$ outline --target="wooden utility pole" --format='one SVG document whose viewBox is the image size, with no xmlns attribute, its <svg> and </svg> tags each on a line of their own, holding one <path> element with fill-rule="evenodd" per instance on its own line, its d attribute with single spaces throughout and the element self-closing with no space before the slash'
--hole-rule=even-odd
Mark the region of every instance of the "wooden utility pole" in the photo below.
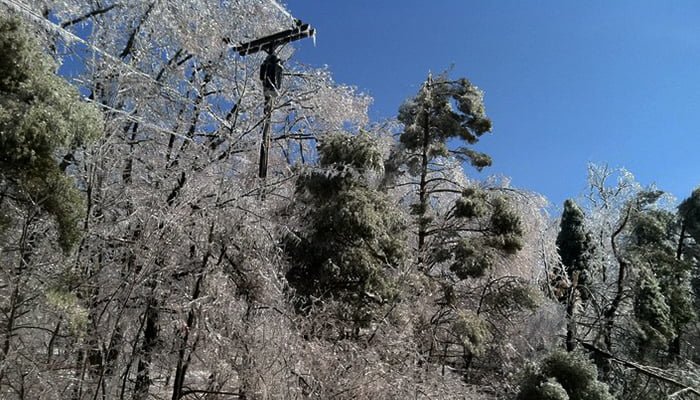
<svg viewBox="0 0 700 400">
<path fill-rule="evenodd" d="M 234 50 L 242 56 L 253 54 L 264 50 L 268 54 L 260 69 L 260 78 L 263 84 L 264 102 L 264 116 L 262 137 L 260 149 L 259 168 L 259 177 L 264 180 L 267 175 L 270 140 L 270 133 L 271 117 L 274 98 L 278 95 L 278 91 L 281 86 L 283 69 L 282 62 L 275 54 L 278 47 L 288 43 L 315 35 L 315 29 L 304 23 L 296 19 L 294 28 L 283 31 L 236 46 Z"/>
</svg>

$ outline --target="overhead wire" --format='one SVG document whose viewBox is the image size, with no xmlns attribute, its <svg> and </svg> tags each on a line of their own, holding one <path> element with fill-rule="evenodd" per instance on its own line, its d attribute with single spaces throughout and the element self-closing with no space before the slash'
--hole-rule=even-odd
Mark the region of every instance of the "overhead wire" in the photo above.
<svg viewBox="0 0 700 400">
<path fill-rule="evenodd" d="M 61 26 L 40 15 L 26 5 L 14 0 L 0 0 L 0 2 L 13 9 L 28 16 L 36 22 L 63 37 L 69 41 L 74 41 L 80 43 L 109 60 L 128 69 L 129 71 L 142 77 L 168 92 L 182 98 L 186 97 L 176 89 L 170 87 L 157 80 L 149 74 L 138 69 L 106 51 L 98 47 Z M 295 21 L 294 17 L 275 0 L 270 0 L 270 3 L 284 15 L 293 21 Z M 236 46 L 230 45 L 231 48 Z M 221 75 L 217 77 L 223 78 Z"/>
<path fill-rule="evenodd" d="M 84 98 L 85 101 L 96 105 L 99 107 L 121 115 L 126 119 L 132 122 L 135 122 L 141 125 L 150 129 L 175 136 L 185 141 L 190 141 L 194 142 L 194 140 L 187 136 L 157 125 L 135 116 L 129 112 L 125 110 L 115 108 L 95 100 L 88 98 Z"/>
<path fill-rule="evenodd" d="M 148 73 L 144 72 L 75 34 L 67 29 L 51 21 L 38 13 L 26 5 L 14 0 L 0 0 L 0 3 L 4 4 L 18 12 L 27 16 L 38 24 L 59 35 L 69 42 L 76 42 L 81 44 L 115 64 L 124 67 L 129 71 L 141 77 L 181 100 L 189 100 L 184 94 L 156 79 Z M 86 101 L 93 103 L 104 109 L 121 115 L 130 121 L 137 122 L 145 127 L 164 133 L 170 134 L 185 140 L 193 140 L 184 135 L 159 126 L 135 116 L 126 110 L 121 110 L 95 100 L 85 98 Z M 275 0 L 270 0 L 270 3 L 284 15 L 292 21 L 296 21 L 294 17 Z M 218 78 L 230 79 L 217 74 Z"/>
<path fill-rule="evenodd" d="M 78 36 L 72 32 L 40 15 L 26 5 L 13 0 L 0 0 L 0 2 L 13 9 L 28 16 L 33 20 L 42 26 L 58 34 L 68 41 L 74 41 L 80 43 L 114 63 L 124 67 L 133 73 L 147 80 L 179 98 L 182 100 L 189 100 L 182 93 L 175 89 L 166 85 L 149 74 L 140 70 L 97 46 Z M 271 4 L 290 19 L 294 20 L 293 16 L 288 12 L 274 0 L 270 0 Z M 231 79 L 216 73 L 217 78 L 231 81 Z M 229 44 L 229 48 L 236 47 Z"/>
<path fill-rule="evenodd" d="M 179 97 L 185 98 L 180 92 L 158 81 L 150 75 L 126 63 L 122 60 L 116 57 L 75 34 L 43 17 L 27 6 L 12 0 L 0 0 L 3 3 L 21 13 L 23 13 L 43 26 L 69 40 L 79 42 L 107 59 L 120 65 L 126 68 L 131 72 L 136 74 L 155 84 L 166 91 Z"/>
<path fill-rule="evenodd" d="M 62 36 L 86 45 L 94 51 L 113 61 L 115 61 L 142 76 L 149 78 L 160 85 L 162 87 L 166 87 L 161 83 L 156 81 L 149 75 L 132 67 L 103 50 L 95 46 L 64 28 L 55 24 L 39 15 L 28 7 L 20 3 L 10 0 L 0 0 L 2 3 L 18 12 L 25 14 L 43 26 L 57 33 Z M 127 119 L 138 123 L 155 130 L 171 134 L 186 140 L 192 140 L 185 136 L 158 126 L 135 116 L 124 110 L 117 109 L 106 104 L 88 98 L 84 98 L 85 101 L 95 104 L 102 108 L 122 115 Z"/>
<path fill-rule="evenodd" d="M 283 14 L 289 18 L 293 21 L 296 19 L 275 0 L 270 0 L 270 1 L 274 7 L 275 7 Z"/>
<path fill-rule="evenodd" d="M 0 0 L 0 2 L 20 13 L 25 15 L 40 25 L 61 36 L 67 41 L 71 41 L 80 43 L 91 49 L 95 53 L 99 54 L 110 61 L 124 67 L 131 72 L 143 78 L 156 85 L 161 89 L 174 95 L 181 100 L 189 100 L 185 95 L 157 80 L 150 75 L 130 65 L 106 51 L 98 47 L 68 30 L 56 24 L 45 18 L 27 6 L 18 2 L 11 0 Z M 170 134 L 185 140 L 193 140 L 184 135 L 146 121 L 133 115 L 128 111 L 115 108 L 93 99 L 83 98 L 87 101 L 97 105 L 102 108 L 119 114 L 131 121 L 160 132 Z"/>
</svg>

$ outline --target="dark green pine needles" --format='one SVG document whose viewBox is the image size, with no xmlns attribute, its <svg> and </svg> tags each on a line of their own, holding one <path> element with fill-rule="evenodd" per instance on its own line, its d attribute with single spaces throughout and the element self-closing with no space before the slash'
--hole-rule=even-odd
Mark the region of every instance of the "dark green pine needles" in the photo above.
<svg viewBox="0 0 700 400">
<path fill-rule="evenodd" d="M 302 207 L 304 223 L 299 232 L 288 238 L 286 247 L 292 266 L 287 275 L 290 285 L 295 288 L 301 300 L 300 306 L 313 304 L 313 299 L 336 299 L 347 305 L 348 315 L 344 316 L 360 327 L 368 324 L 374 307 L 387 301 L 395 295 L 389 271 L 399 266 L 404 257 L 404 224 L 398 213 L 387 200 L 384 193 L 376 189 L 371 182 L 372 174 L 381 174 L 382 158 L 375 145 L 374 139 L 365 133 L 353 136 L 345 134 L 332 134 L 323 138 L 319 146 L 319 168 L 309 170 L 299 179 L 297 191 L 299 203 Z"/>
<path fill-rule="evenodd" d="M 38 207 L 53 217 L 57 223 L 59 243 L 64 251 L 68 251 L 79 237 L 78 222 L 82 214 L 82 199 L 73 181 L 62 172 L 56 158 L 57 149 L 80 145 L 97 137 L 102 131 L 102 120 L 97 108 L 80 101 L 77 91 L 54 73 L 55 67 L 50 58 L 42 53 L 17 20 L 3 17 L 0 21 L 0 110 L 0 184 L 18 201 L 28 207 Z"/>
</svg>

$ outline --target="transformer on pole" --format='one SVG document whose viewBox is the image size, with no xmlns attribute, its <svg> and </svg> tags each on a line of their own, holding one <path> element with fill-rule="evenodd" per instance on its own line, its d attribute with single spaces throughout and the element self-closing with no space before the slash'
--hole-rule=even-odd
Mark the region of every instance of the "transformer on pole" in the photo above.
<svg viewBox="0 0 700 400">
<path fill-rule="evenodd" d="M 295 27 L 236 46 L 234 50 L 242 56 L 264 51 L 268 54 L 261 66 L 259 76 L 263 86 L 264 102 L 264 116 L 262 137 L 259 162 L 259 177 L 265 179 L 267 175 L 268 159 L 270 144 L 270 134 L 269 134 L 273 100 L 277 95 L 282 83 L 282 75 L 283 69 L 282 62 L 275 53 L 279 46 L 308 37 L 314 36 L 315 30 L 309 24 L 303 23 L 299 20 L 295 20 Z"/>
</svg>

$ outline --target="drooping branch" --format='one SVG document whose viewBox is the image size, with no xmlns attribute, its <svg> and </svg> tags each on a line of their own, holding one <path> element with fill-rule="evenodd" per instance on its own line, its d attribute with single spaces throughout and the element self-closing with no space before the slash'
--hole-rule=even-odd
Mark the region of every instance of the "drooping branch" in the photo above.
<svg viewBox="0 0 700 400">
<path fill-rule="evenodd" d="M 700 396 L 700 390 L 687 385 L 677 380 L 660 374 L 660 373 L 653 371 L 650 367 L 626 360 L 620 358 L 607 351 L 598 348 L 592 344 L 586 342 L 580 338 L 576 338 L 576 340 L 583 348 L 592 352 L 604 358 L 617 363 L 623 365 L 647 376 L 681 388 L 681 390 Z"/>
</svg>

